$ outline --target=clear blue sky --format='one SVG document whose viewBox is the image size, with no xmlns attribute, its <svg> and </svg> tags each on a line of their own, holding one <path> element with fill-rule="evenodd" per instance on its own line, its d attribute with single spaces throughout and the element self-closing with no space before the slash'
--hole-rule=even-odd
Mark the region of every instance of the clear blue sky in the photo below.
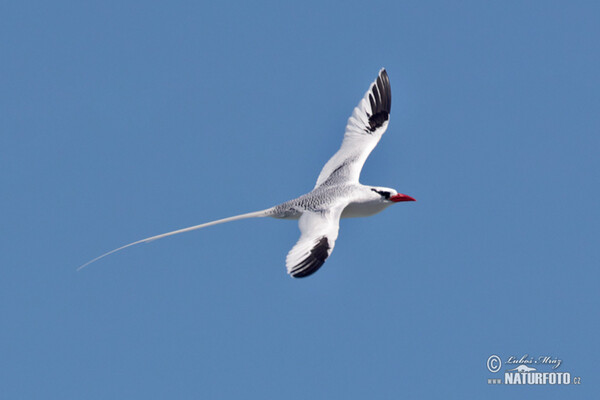
<svg viewBox="0 0 600 400">
<path fill-rule="evenodd" d="M 599 392 L 599 283 L 600 7 L 596 2 L 417 2 L 413 1 L 327 2 L 133 2 L 23 1 L 0 5 L 0 223 L 0 385 L 4 398 L 17 399 L 242 399 L 291 399 L 512 398 L 591 398 Z M 285 274 L 284 259 L 299 234 L 296 222 L 260 218 L 223 225 L 132 248 L 103 260 L 78 273 L 75 267 L 111 248 L 166 231 L 275 205 L 311 189 L 323 164 L 339 147 L 347 118 L 381 67 L 388 69 L 393 95 L 391 125 L 363 170 L 362 183 L 393 187 L 418 199 L 418 203 L 401 203 L 374 217 L 343 221 L 334 253 L 320 271 L 309 278 L 295 281 Z M 486 359 L 490 356 L 548 355 L 564 360 L 560 369 L 582 377 L 582 385 L 525 387 L 487 385 Z"/>
</svg>

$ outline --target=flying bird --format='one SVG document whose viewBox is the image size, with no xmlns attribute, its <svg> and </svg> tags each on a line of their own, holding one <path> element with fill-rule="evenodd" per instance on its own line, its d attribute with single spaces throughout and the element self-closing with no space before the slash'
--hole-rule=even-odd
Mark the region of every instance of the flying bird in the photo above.
<svg viewBox="0 0 600 400">
<path fill-rule="evenodd" d="M 341 147 L 324 166 L 312 191 L 294 199 L 264 210 L 234 216 L 142 239 L 110 251 L 80 266 L 78 270 L 104 257 L 131 246 L 178 234 L 195 230 L 214 225 L 248 218 L 263 217 L 298 220 L 301 233 L 299 240 L 289 252 L 286 258 L 287 272 L 294 278 L 306 277 L 316 272 L 331 254 L 338 236 L 340 218 L 364 217 L 379 213 L 394 203 L 409 201 L 415 201 L 414 197 L 399 193 L 391 188 L 359 184 L 360 172 L 368 156 L 375 147 L 388 127 L 391 107 L 391 88 L 386 69 L 381 69 L 378 76 L 354 110 L 347 123 Z"/>
</svg>

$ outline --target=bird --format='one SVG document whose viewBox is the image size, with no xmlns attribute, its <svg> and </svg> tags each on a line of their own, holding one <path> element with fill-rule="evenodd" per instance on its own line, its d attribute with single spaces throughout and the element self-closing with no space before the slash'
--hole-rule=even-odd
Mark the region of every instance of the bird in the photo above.
<svg viewBox="0 0 600 400">
<path fill-rule="evenodd" d="M 359 182 L 360 173 L 367 158 L 378 143 L 388 127 L 391 108 L 391 88 L 387 71 L 383 67 L 348 119 L 341 147 L 328 161 L 321 170 L 314 188 L 309 192 L 296 198 L 263 210 L 233 216 L 153 236 L 130 243 L 105 253 L 76 268 L 79 270 L 111 254 L 132 246 L 183 233 L 215 225 L 249 218 L 268 217 L 282 219 L 297 220 L 301 236 L 286 256 L 286 266 L 288 274 L 294 278 L 303 278 L 311 275 L 320 269 L 332 252 L 338 236 L 340 219 L 371 216 L 377 214 L 393 204 L 401 202 L 416 201 L 413 197 L 398 192 L 392 188 L 364 185 Z"/>
</svg>

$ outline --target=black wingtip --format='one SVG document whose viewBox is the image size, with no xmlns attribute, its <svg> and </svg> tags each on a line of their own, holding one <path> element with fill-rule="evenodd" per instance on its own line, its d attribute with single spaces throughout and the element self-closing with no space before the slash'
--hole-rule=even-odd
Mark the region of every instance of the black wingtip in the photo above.
<svg viewBox="0 0 600 400">
<path fill-rule="evenodd" d="M 369 94 L 369 99 L 371 107 L 372 113 L 369 117 L 369 131 L 373 132 L 384 124 L 389 119 L 389 115 L 391 111 L 391 88 L 388 75 L 384 67 L 382 68 Z"/>
<path fill-rule="evenodd" d="M 329 255 L 328 251 L 330 248 L 327 237 L 323 236 L 318 241 L 312 249 L 306 259 L 305 259 L 290 271 L 290 275 L 295 278 L 302 278 L 313 274 L 322 266 Z"/>
</svg>

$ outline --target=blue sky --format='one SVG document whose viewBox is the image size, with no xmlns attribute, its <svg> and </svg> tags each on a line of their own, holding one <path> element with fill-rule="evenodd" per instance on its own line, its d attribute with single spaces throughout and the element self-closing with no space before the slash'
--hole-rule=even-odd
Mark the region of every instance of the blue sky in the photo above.
<svg viewBox="0 0 600 400">
<path fill-rule="evenodd" d="M 0 5 L 0 171 L 2 215 L 0 265 L 0 378 L 6 398 L 82 399 L 137 398 L 299 399 L 432 398 L 589 398 L 598 393 L 598 318 L 600 87 L 600 6 L 593 2 L 295 2 L 24 2 Z M 388 69 L 393 97 L 390 127 L 364 167 L 361 182 L 395 188 L 418 199 L 418 203 L 401 203 L 372 218 L 343 220 L 335 251 L 321 270 L 309 278 L 295 281 L 285 274 L 284 259 L 300 233 L 295 222 L 266 219 L 243 220 L 132 248 L 103 260 L 78 273 L 75 267 L 111 248 L 166 231 L 275 205 L 311 190 L 322 166 L 339 146 L 347 118 L 381 67 Z M 491 356 L 551 356 L 562 360 L 561 371 L 583 378 L 580 386 L 488 386 L 486 360 Z"/>
</svg>

